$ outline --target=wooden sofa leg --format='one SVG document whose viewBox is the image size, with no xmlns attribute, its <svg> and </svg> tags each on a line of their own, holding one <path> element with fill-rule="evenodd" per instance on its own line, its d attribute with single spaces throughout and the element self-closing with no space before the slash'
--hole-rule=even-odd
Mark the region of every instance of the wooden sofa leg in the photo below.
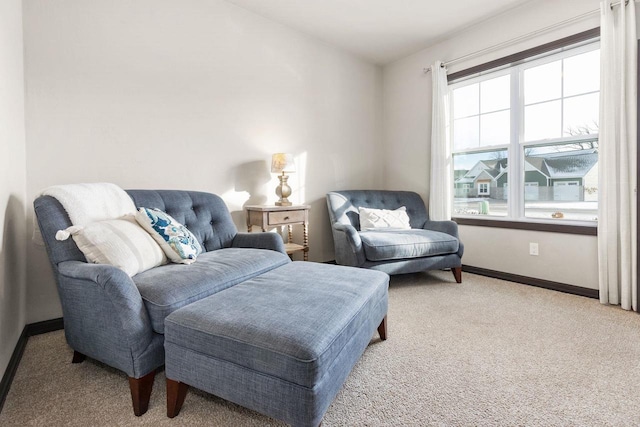
<svg viewBox="0 0 640 427">
<path fill-rule="evenodd" d="M 462 281 L 462 267 L 454 267 L 456 268 L 452 268 L 451 270 L 457 283 L 461 283 Z"/>
<path fill-rule="evenodd" d="M 135 416 L 142 416 L 148 409 L 151 394 L 155 375 L 155 369 L 152 372 L 140 378 L 129 377 L 129 382 L 133 406 Z"/>
<path fill-rule="evenodd" d="M 387 316 L 385 316 L 380 324 L 377 329 L 380 336 L 381 340 L 386 340 L 387 338 Z"/>
<path fill-rule="evenodd" d="M 187 384 L 167 378 L 166 380 L 167 394 L 167 415 L 169 418 L 173 418 L 178 415 L 184 402 L 189 387 Z"/>
<path fill-rule="evenodd" d="M 83 354 L 77 351 L 74 351 L 72 362 L 74 364 L 81 363 L 86 359 L 86 355 Z"/>
</svg>

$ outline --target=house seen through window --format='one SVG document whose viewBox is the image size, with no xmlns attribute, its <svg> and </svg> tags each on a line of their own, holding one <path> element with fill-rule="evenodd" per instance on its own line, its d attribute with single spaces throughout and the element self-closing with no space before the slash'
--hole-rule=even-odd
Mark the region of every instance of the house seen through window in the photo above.
<svg viewBox="0 0 640 427">
<path fill-rule="evenodd" d="M 454 183 L 454 216 L 469 216 L 478 215 L 516 220 L 528 219 L 558 221 L 564 220 L 583 221 L 597 221 L 598 185 L 598 127 L 599 105 L 599 43 L 593 42 L 570 47 L 474 77 L 451 83 L 451 95 L 450 130 L 453 147 Z"/>
</svg>

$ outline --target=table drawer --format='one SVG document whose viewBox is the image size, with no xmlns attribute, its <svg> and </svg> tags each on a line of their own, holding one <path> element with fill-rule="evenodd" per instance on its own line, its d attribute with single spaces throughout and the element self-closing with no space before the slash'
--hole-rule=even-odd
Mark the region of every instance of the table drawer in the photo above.
<svg viewBox="0 0 640 427">
<path fill-rule="evenodd" d="M 304 222 L 305 218 L 305 211 L 300 210 L 298 211 L 291 211 L 269 212 L 268 215 L 268 225 L 275 225 L 295 223 Z"/>
</svg>

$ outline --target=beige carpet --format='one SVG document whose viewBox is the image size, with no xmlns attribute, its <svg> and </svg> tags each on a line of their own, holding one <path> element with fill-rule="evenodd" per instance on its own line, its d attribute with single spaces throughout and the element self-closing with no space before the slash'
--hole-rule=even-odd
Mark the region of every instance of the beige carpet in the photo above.
<svg viewBox="0 0 640 427">
<path fill-rule="evenodd" d="M 326 414 L 322 426 L 568 426 L 619 426 L 640 425 L 640 316 L 615 307 L 603 306 L 594 300 L 464 273 L 462 284 L 456 284 L 449 271 L 393 277 L 390 290 L 389 339 L 384 343 L 375 337 Z M 30 338 L 0 418 L 1 426 L 101 426 L 170 425 L 261 426 L 282 424 L 191 388 L 179 417 L 172 420 L 165 417 L 165 376 L 157 375 L 148 413 L 139 418 L 133 416 L 126 375 L 90 360 L 76 366 L 70 363 L 72 354 L 61 331 Z"/>
</svg>

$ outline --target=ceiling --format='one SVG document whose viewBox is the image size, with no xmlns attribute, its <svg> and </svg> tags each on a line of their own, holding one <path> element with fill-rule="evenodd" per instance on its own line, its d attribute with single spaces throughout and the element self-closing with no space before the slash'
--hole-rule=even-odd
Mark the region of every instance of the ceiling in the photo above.
<svg viewBox="0 0 640 427">
<path fill-rule="evenodd" d="M 447 37 L 472 25 L 532 0 L 227 0 L 231 3 L 353 53 L 371 62 L 382 65 L 419 51 L 430 46 Z"/>
</svg>

